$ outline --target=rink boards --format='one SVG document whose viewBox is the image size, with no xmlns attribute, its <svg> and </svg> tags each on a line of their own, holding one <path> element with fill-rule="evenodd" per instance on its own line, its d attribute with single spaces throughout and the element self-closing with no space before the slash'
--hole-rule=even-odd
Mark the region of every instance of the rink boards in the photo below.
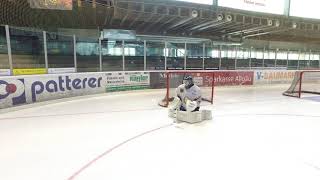
<svg viewBox="0 0 320 180">
<path fill-rule="evenodd" d="M 165 76 L 165 71 L 140 71 L 136 72 L 130 71 L 126 72 L 122 71 L 120 72 L 107 72 L 85 73 L 76 73 L 54 74 L 36 75 L 14 76 L 6 76 L 0 77 L 0 109 L 38 102 L 64 98 L 94 94 L 119 91 L 128 91 L 140 89 L 161 89 L 166 87 Z M 214 71 L 215 73 L 214 80 L 215 86 L 244 86 L 292 83 L 291 82 L 294 76 L 295 71 L 279 70 L 256 70 L 252 71 Z M 201 83 L 211 83 L 213 78 L 205 73 L 201 73 L 200 76 Z"/>
</svg>

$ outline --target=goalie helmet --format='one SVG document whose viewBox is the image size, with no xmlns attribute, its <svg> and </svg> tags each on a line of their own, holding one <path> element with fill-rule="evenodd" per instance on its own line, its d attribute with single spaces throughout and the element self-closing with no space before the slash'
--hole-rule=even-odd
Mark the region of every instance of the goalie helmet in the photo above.
<svg viewBox="0 0 320 180">
<path fill-rule="evenodd" d="M 184 77 L 183 80 L 183 84 L 185 84 L 185 88 L 188 89 L 194 85 L 193 79 L 191 75 L 188 75 Z"/>
</svg>

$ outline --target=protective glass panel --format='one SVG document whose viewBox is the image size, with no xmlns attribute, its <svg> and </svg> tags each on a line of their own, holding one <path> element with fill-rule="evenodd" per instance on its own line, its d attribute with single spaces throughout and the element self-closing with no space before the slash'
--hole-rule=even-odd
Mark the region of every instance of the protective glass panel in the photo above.
<svg viewBox="0 0 320 180">
<path fill-rule="evenodd" d="M 13 66 L 14 69 L 30 69 L 45 68 L 44 45 L 43 36 L 43 32 L 30 30 L 21 28 L 10 28 L 10 35 L 11 47 Z"/>
<path fill-rule="evenodd" d="M 140 41 L 125 41 L 124 49 L 125 61 L 125 70 L 130 71 L 137 71 L 144 70 L 144 42 Z"/>
<path fill-rule="evenodd" d="M 48 64 L 49 68 L 61 68 L 74 67 L 74 54 L 73 37 L 71 36 L 65 36 L 53 33 L 46 33 L 47 44 L 47 48 Z"/>
<path fill-rule="evenodd" d="M 9 65 L 8 52 L 7 46 L 6 33 L 5 28 L 4 26 L 0 26 L 0 69 L 10 69 Z"/>
<path fill-rule="evenodd" d="M 165 70 L 165 51 L 164 53 L 165 46 L 164 42 L 148 42 L 147 40 L 146 45 L 146 49 L 147 57 L 146 62 L 147 70 Z"/>
<path fill-rule="evenodd" d="M 286 70 L 287 64 L 287 60 L 277 60 L 276 63 L 276 68 L 285 68 Z"/>
<path fill-rule="evenodd" d="M 206 44 L 205 49 L 205 55 L 204 66 L 205 70 L 214 70 L 219 69 L 220 54 L 220 50 L 219 46 L 213 46 L 210 44 Z"/>
<path fill-rule="evenodd" d="M 308 69 L 310 66 L 310 61 L 308 60 L 299 60 L 299 65 L 298 66 L 300 70 Z"/>
<path fill-rule="evenodd" d="M 203 44 L 187 44 L 187 70 L 199 70 L 203 69 Z"/>
<path fill-rule="evenodd" d="M 97 72 L 100 70 L 99 57 L 99 43 L 98 39 L 79 38 L 76 42 L 77 62 L 77 66 L 78 72 Z"/>
<path fill-rule="evenodd" d="M 100 43 L 102 43 L 102 70 L 105 71 L 121 71 L 123 70 L 123 66 L 122 45 L 122 41 L 112 41 L 104 40 Z"/>
<path fill-rule="evenodd" d="M 222 46 L 222 55 L 223 53 L 221 60 L 221 68 L 219 69 L 224 70 L 234 70 L 235 68 L 235 58 L 236 54 L 235 51 L 235 47 L 227 46 Z"/>
<path fill-rule="evenodd" d="M 298 60 L 290 60 L 288 61 L 288 65 L 287 69 L 290 70 L 294 70 L 298 69 Z"/>
<path fill-rule="evenodd" d="M 167 43 L 167 50 L 168 54 L 167 61 L 167 69 L 172 70 L 180 70 L 184 69 L 185 51 L 185 43 Z"/>
</svg>

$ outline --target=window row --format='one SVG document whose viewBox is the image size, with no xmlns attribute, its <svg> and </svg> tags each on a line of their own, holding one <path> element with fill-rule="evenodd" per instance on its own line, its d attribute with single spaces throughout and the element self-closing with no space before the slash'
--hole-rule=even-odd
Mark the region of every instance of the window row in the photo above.
<svg viewBox="0 0 320 180">
<path fill-rule="evenodd" d="M 9 37 L 7 37 L 7 32 L 4 26 L 0 26 L 0 69 L 29 68 L 59 68 L 74 67 L 80 72 L 103 71 L 140 70 L 190 69 L 229 69 L 276 68 L 298 69 L 319 68 L 320 55 L 315 52 L 306 52 L 275 50 L 265 50 L 235 46 L 213 45 L 209 43 L 186 43 L 146 41 L 117 41 L 92 39 L 58 34 L 46 32 L 38 32 L 15 28 L 9 28 Z"/>
</svg>

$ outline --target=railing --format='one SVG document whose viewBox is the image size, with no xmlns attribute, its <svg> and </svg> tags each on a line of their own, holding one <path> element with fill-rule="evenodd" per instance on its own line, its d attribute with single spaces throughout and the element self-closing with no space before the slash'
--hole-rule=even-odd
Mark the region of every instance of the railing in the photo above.
<svg viewBox="0 0 320 180">
<path fill-rule="evenodd" d="M 74 68 L 76 72 L 109 71 L 166 70 L 166 69 L 187 70 L 217 69 L 226 70 L 249 69 L 286 69 L 290 70 L 303 69 L 320 69 L 320 55 L 315 52 L 304 52 L 300 51 L 294 59 L 289 59 L 289 50 L 286 51 L 288 55 L 286 59 L 277 59 L 277 50 L 269 50 L 272 55 L 268 56 L 268 50 L 255 50 L 252 48 L 247 48 L 248 53 L 243 53 L 239 46 L 234 46 L 218 45 L 211 43 L 190 43 L 186 42 L 182 43 L 177 43 L 169 42 L 168 37 L 164 42 L 148 40 L 132 41 L 129 42 L 120 40 L 116 41 L 84 38 L 80 37 L 41 31 L 34 29 L 19 28 L 6 26 L 0 26 L 0 69 L 9 69 L 11 73 L 8 75 L 14 75 L 14 69 L 30 69 L 45 68 L 45 73 L 51 68 Z M 281 58 L 285 57 L 281 50 Z M 258 56 L 257 53 L 264 54 Z"/>
</svg>

